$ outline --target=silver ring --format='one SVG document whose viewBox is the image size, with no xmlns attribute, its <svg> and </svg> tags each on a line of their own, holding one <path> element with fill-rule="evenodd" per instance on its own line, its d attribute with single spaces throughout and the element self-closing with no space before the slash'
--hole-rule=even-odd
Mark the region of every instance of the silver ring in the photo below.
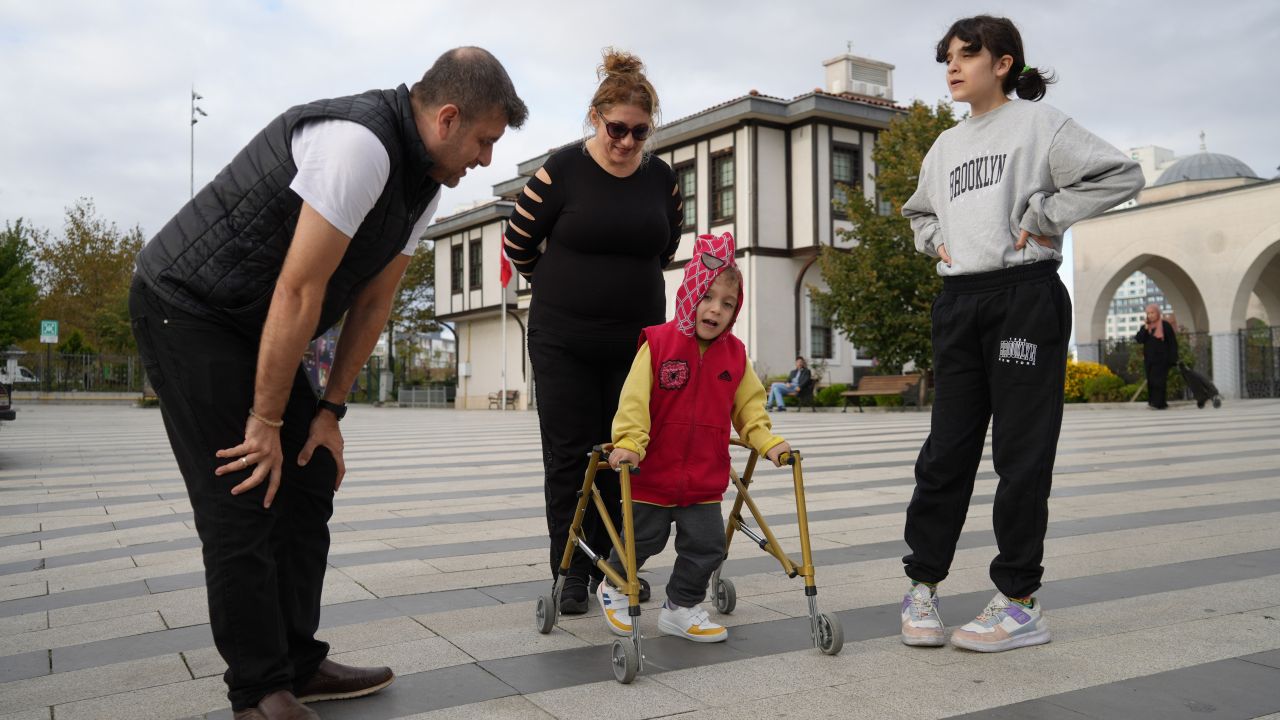
<svg viewBox="0 0 1280 720">
<path fill-rule="evenodd" d="M 248 465 L 248 462 L 246 457 L 242 456 L 239 460 L 241 464 L 245 467 L 249 466 Z"/>
</svg>

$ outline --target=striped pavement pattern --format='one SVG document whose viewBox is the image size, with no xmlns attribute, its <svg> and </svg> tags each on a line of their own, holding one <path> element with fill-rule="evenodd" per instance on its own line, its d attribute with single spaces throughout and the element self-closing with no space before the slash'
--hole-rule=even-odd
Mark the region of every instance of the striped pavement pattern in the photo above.
<svg viewBox="0 0 1280 720">
<path fill-rule="evenodd" d="M 803 588 L 749 542 L 736 542 L 724 572 L 737 584 L 738 609 L 718 619 L 731 629 L 729 643 L 707 646 L 658 635 L 653 602 L 644 613 L 646 669 L 630 687 L 611 680 L 608 633 L 596 607 L 541 636 L 533 625 L 533 601 L 548 589 L 537 422 L 534 413 L 354 408 L 345 422 L 349 475 L 337 497 L 321 634 L 340 663 L 392 665 L 399 677 L 390 689 L 369 699 L 316 705 L 323 718 L 723 718 L 825 717 L 840 718 L 1249 718 L 1280 714 L 1280 401 L 1248 401 L 1205 410 L 1183 405 L 1161 414 L 1134 407 L 1072 408 L 1066 411 L 1051 507 L 1043 601 L 1054 636 L 1050 645 L 988 656 L 952 649 L 906 648 L 897 641 L 904 508 L 912 493 L 912 464 L 928 429 L 928 413 L 792 413 L 776 416 L 777 429 L 802 451 L 821 608 L 841 618 L 847 642 L 840 656 L 826 657 L 810 647 Z M 197 539 L 184 489 L 154 409 L 26 405 L 0 432 L 0 720 L 229 717 L 220 658 L 212 648 Z M 942 616 L 952 627 L 966 622 L 990 599 L 991 501 L 997 482 L 987 449 L 951 577 L 942 586 Z M 753 494 L 785 546 L 798 552 L 794 499 L 787 472 L 761 468 Z M 670 548 L 645 568 L 658 597 L 674 558 Z"/>
</svg>

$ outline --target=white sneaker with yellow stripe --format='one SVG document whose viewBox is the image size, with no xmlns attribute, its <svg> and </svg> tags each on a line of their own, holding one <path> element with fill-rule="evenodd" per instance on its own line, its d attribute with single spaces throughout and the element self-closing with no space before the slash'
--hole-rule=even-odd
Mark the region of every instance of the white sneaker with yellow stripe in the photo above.
<svg viewBox="0 0 1280 720">
<path fill-rule="evenodd" d="M 728 634 L 727 629 L 709 620 L 708 613 L 699 605 L 689 608 L 680 607 L 670 608 L 664 604 L 658 621 L 659 629 L 664 633 L 681 637 L 697 642 L 721 642 L 727 640 Z"/>
<path fill-rule="evenodd" d="M 624 636 L 630 636 L 632 629 L 631 619 L 628 613 L 629 601 L 627 595 L 616 589 L 605 579 L 599 583 L 596 589 L 597 598 L 606 624 L 615 635 Z"/>
</svg>

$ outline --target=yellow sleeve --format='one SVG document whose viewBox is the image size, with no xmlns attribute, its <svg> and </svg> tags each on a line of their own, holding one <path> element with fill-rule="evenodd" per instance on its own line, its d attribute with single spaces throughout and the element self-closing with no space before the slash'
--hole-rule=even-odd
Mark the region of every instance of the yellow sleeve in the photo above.
<svg viewBox="0 0 1280 720">
<path fill-rule="evenodd" d="M 735 395 L 732 422 L 740 438 L 762 455 L 778 444 L 784 442 L 784 438 L 772 434 L 770 419 L 765 409 L 766 391 L 755 372 L 749 358 L 746 363 L 744 373 Z"/>
<path fill-rule="evenodd" d="M 612 442 L 617 447 L 636 452 L 643 461 L 650 437 L 651 419 L 649 412 L 653 382 L 652 366 L 650 349 L 646 341 L 638 350 L 621 392 L 617 411 L 612 424 Z"/>
</svg>

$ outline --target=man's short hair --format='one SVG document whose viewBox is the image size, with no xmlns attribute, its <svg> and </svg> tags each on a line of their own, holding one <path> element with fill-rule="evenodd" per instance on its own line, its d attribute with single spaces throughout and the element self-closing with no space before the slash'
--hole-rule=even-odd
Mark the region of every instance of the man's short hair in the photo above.
<svg viewBox="0 0 1280 720">
<path fill-rule="evenodd" d="M 528 117 L 527 106 L 517 95 L 511 80 L 502 64 L 490 52 L 478 47 L 459 47 L 443 53 L 411 89 L 411 95 L 421 106 L 429 108 L 450 104 L 457 106 L 464 122 L 494 112 L 504 112 L 508 126 L 519 129 Z"/>
</svg>

